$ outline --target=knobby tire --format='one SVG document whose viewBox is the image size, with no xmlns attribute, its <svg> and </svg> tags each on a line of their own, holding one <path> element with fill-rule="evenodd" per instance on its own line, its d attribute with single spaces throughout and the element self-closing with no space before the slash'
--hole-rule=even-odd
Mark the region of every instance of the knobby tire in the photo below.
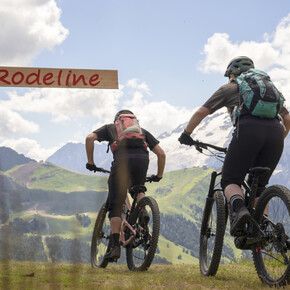
<svg viewBox="0 0 290 290">
<path fill-rule="evenodd" d="M 160 225 L 160 215 L 158 205 L 156 201 L 151 197 L 143 197 L 139 202 L 135 208 L 131 216 L 130 220 L 130 224 L 136 228 L 137 233 L 135 237 L 132 241 L 126 248 L 126 256 L 128 268 L 132 271 L 146 271 L 150 266 L 154 258 L 157 247 L 159 237 Z M 148 225 L 143 228 L 145 229 L 140 228 L 141 223 L 139 218 L 140 212 L 145 207 L 150 217 Z"/>
<path fill-rule="evenodd" d="M 251 249 L 256 270 L 261 281 L 266 284 L 272 287 L 278 287 L 290 284 L 290 247 L 289 249 L 290 241 L 290 191 L 285 187 L 278 185 L 273 185 L 264 190 L 257 204 L 255 218 L 266 233 L 269 238 Z M 289 242 L 288 249 L 285 246 L 287 240 Z M 283 229 L 286 235 L 282 234 L 281 228 Z M 272 221 L 269 223 L 265 217 Z M 280 230 L 276 227 L 278 223 Z M 267 216 L 263 214 L 267 212 Z"/>
<path fill-rule="evenodd" d="M 109 222 L 109 218 L 107 217 L 107 213 L 106 204 L 104 204 L 101 208 L 98 214 L 95 224 L 92 238 L 91 247 L 91 266 L 94 268 L 104 268 L 108 265 L 108 261 L 107 261 L 103 259 L 104 251 L 107 251 L 109 246 L 109 230 L 107 227 L 107 234 L 105 231 L 106 221 Z M 101 248 L 103 253 L 101 255 Z"/>
<path fill-rule="evenodd" d="M 227 217 L 227 213 L 225 201 L 223 193 L 220 191 L 216 191 L 213 198 L 206 201 L 203 216 L 200 234 L 200 240 L 199 259 L 200 271 L 203 276 L 214 276 L 218 269 L 221 257 L 223 245 L 224 236 L 226 227 Z"/>
</svg>

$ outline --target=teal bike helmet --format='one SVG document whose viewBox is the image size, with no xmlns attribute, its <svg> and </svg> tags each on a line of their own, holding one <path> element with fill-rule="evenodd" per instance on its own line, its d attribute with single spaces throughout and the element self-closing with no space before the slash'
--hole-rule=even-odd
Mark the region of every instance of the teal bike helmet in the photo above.
<svg viewBox="0 0 290 290">
<path fill-rule="evenodd" d="M 240 56 L 231 60 L 224 75 L 225 77 L 229 77 L 231 73 L 232 74 L 236 76 L 240 75 L 241 73 L 246 71 L 250 69 L 250 68 L 254 68 L 254 64 L 252 60 L 248 57 L 244 56 Z"/>
</svg>

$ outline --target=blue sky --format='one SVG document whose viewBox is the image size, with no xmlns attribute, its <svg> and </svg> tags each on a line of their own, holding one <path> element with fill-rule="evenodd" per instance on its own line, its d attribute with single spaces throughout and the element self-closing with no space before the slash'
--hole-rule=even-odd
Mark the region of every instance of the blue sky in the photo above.
<svg viewBox="0 0 290 290">
<path fill-rule="evenodd" d="M 125 107 L 133 110 L 138 116 L 142 125 L 157 136 L 165 131 L 170 131 L 180 124 L 186 122 L 197 107 L 205 102 L 216 89 L 227 81 L 223 74 L 230 59 L 238 55 L 247 55 L 253 59 L 257 68 L 268 71 L 290 104 L 290 4 L 288 0 L 273 1 L 267 0 L 247 0 L 242 2 L 206 0 L 202 1 L 188 0 L 148 0 L 144 1 L 114 0 L 99 1 L 94 0 L 0 0 L 0 25 L 5 28 L 0 32 L 0 66 L 17 66 L 94 69 L 118 69 L 120 90 L 35 89 L 0 88 L 0 145 L 10 147 L 21 153 L 38 160 L 45 159 L 57 149 L 68 142 L 83 142 L 87 134 L 104 123 L 111 121 L 116 111 Z"/>
</svg>

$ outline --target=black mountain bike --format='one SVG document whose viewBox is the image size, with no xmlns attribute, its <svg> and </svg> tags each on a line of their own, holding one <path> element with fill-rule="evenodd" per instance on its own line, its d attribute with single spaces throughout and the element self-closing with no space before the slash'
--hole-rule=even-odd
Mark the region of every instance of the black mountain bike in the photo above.
<svg viewBox="0 0 290 290">
<path fill-rule="evenodd" d="M 287 188 L 280 185 L 276 185 L 270 186 L 264 190 L 259 199 L 255 208 L 254 203 L 257 190 L 259 177 L 270 169 L 266 167 L 256 167 L 250 169 L 248 174 L 252 179 L 250 186 L 245 179 L 243 186 L 245 197 L 245 204 L 253 218 L 238 235 L 234 238 L 236 247 L 243 250 L 251 250 L 254 264 L 258 275 L 261 281 L 270 286 L 283 286 L 290 283 L 290 192 Z M 222 253 L 223 241 L 227 223 L 228 211 L 227 203 L 222 190 L 219 184 L 218 178 L 221 174 L 221 172 L 212 171 L 208 193 L 205 204 L 200 233 L 200 254 L 199 261 L 201 274 L 205 276 L 214 276 L 218 269 Z M 203 149 L 209 150 L 210 156 L 214 156 L 222 162 L 227 149 L 204 143 L 198 141 L 194 141 L 194 145 L 199 152 L 203 153 Z M 216 153 L 210 149 L 223 153 L 225 154 Z"/>
<path fill-rule="evenodd" d="M 143 198 L 137 203 L 137 197 L 140 192 L 146 192 L 146 187 L 142 185 L 136 185 L 131 188 L 130 192 L 133 197 L 132 206 L 129 200 L 128 195 L 123 206 L 122 223 L 120 235 L 120 245 L 126 248 L 126 257 L 128 268 L 133 271 L 144 271 L 149 268 L 153 260 L 157 247 L 159 237 L 160 225 L 160 215 L 158 205 L 154 198 L 147 196 Z M 91 264 L 93 268 L 105 268 L 109 262 L 118 262 L 115 260 L 108 260 L 104 259 L 104 255 L 111 249 L 112 245 L 110 229 L 110 222 L 107 214 L 108 212 L 108 201 L 106 201 L 100 209 L 95 223 L 91 245 Z M 144 211 L 147 211 L 146 216 L 147 222 L 144 222 Z M 145 180 L 151 182 L 150 176 Z M 110 172 L 102 169 L 100 171 L 109 173 Z"/>
</svg>

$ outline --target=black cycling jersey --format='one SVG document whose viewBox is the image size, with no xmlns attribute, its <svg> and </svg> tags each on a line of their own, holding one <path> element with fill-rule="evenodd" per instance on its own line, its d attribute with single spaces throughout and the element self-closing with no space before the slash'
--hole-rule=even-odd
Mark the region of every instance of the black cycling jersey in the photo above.
<svg viewBox="0 0 290 290">
<path fill-rule="evenodd" d="M 98 137 L 98 141 L 100 142 L 104 141 L 108 141 L 110 146 L 114 141 L 118 140 L 117 139 L 117 134 L 116 129 L 114 124 L 107 124 L 98 129 L 93 132 L 96 133 Z M 144 140 L 147 144 L 150 150 L 152 150 L 159 142 L 152 134 L 143 128 L 142 129 L 141 127 L 144 138 Z M 140 150 L 135 150 L 131 148 L 129 148 L 131 149 L 127 152 L 131 154 L 135 152 L 137 153 Z"/>
</svg>

